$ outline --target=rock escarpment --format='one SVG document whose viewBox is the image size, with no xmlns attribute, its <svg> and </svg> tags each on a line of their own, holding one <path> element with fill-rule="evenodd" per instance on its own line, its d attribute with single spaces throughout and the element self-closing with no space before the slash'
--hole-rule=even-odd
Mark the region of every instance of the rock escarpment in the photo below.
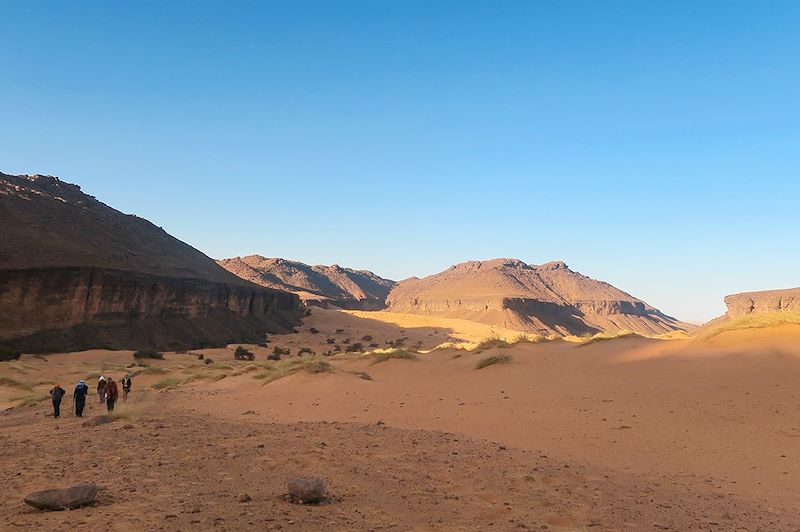
<svg viewBox="0 0 800 532">
<path fill-rule="evenodd" d="M 725 303 L 727 307 L 727 317 L 733 319 L 755 314 L 778 312 L 800 312 L 800 288 L 747 292 L 730 295 L 725 297 Z"/>
<path fill-rule="evenodd" d="M 141 347 L 180 348 L 262 340 L 265 333 L 286 331 L 298 322 L 303 307 L 295 295 L 254 285 L 229 273 L 200 251 L 176 239 L 142 218 L 122 213 L 81 192 L 79 187 L 49 176 L 15 176 L 0 174 L 0 307 L 0 344 L 32 352 L 75 350 L 99 347 L 136 349 Z"/>
<path fill-rule="evenodd" d="M 365 270 L 355 270 L 334 265 L 330 266 L 320 265 L 311 266 L 304 263 L 277 258 L 268 258 L 257 255 L 232 258 L 218 261 L 221 266 L 242 278 L 263 286 L 295 293 L 308 305 L 355 310 L 379 310 L 386 307 L 385 301 L 389 292 L 396 283 Z"/>
<path fill-rule="evenodd" d="M 607 283 L 592 279 L 571 270 L 562 262 L 553 262 L 541 265 L 530 265 L 515 259 L 497 259 L 486 261 L 472 261 L 456 265 L 440 273 L 421 279 L 414 278 L 400 282 L 390 293 L 387 299 L 388 307 L 391 311 L 461 318 L 509 328 L 547 334 L 588 334 L 603 331 L 617 331 L 628 330 L 645 334 L 656 334 L 678 330 L 686 330 L 691 327 L 667 315 Z"/>
</svg>

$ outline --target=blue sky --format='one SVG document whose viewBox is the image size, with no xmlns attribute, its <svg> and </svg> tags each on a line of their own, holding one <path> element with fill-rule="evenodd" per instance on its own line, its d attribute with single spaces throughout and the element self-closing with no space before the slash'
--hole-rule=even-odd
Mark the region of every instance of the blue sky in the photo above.
<svg viewBox="0 0 800 532">
<path fill-rule="evenodd" d="M 737 291 L 800 286 L 800 2 L 490 2 L 169 2 L 4 1 L 0 4 L 0 172 L 56 174 L 118 209 L 143 216 L 215 258 L 254 253 L 364 268 L 394 279 L 431 274 L 459 261 L 507 256 L 538 263 L 561 258 L 578 271 L 609 282 L 684 320 L 703 321 L 723 312 L 722 296 Z"/>
</svg>

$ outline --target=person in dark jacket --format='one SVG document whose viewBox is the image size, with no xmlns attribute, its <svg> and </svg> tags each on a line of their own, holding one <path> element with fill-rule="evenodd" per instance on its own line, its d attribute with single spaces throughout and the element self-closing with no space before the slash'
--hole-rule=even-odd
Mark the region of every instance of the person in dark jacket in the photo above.
<svg viewBox="0 0 800 532">
<path fill-rule="evenodd" d="M 108 413 L 113 412 L 115 404 L 119 394 L 117 384 L 110 376 L 106 381 L 106 385 L 104 389 L 104 394 L 107 406 Z"/>
<path fill-rule="evenodd" d="M 75 409 L 75 415 L 78 417 L 83 417 L 83 411 L 85 407 L 86 399 L 89 389 L 84 380 L 82 380 L 76 385 L 73 396 Z"/>
<path fill-rule="evenodd" d="M 54 410 L 54 418 L 60 418 L 60 407 L 62 399 L 65 394 L 65 390 L 56 383 L 53 388 L 49 392 L 52 399 L 53 406 Z"/>
<path fill-rule="evenodd" d="M 132 385 L 132 380 L 130 375 L 126 375 L 121 381 L 123 393 L 123 402 L 127 402 L 127 397 L 131 389 Z"/>
</svg>

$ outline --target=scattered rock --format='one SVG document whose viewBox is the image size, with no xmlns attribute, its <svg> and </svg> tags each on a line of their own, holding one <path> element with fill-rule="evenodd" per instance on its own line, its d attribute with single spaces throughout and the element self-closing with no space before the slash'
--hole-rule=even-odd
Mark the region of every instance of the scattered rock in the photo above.
<svg viewBox="0 0 800 532">
<path fill-rule="evenodd" d="M 246 493 L 242 493 L 237 496 L 237 498 L 238 502 L 242 503 L 246 503 L 252 501 L 252 498 Z"/>
<path fill-rule="evenodd" d="M 302 504 L 309 503 L 313 504 L 322 502 L 325 498 L 325 490 L 324 483 L 320 478 L 314 477 L 299 477 L 290 480 L 288 484 L 289 496 L 293 502 Z"/>
<path fill-rule="evenodd" d="M 67 488 L 46 490 L 33 492 L 27 495 L 24 499 L 25 503 L 38 509 L 54 511 L 77 508 L 83 506 L 93 503 L 100 487 L 93 484 L 82 484 Z"/>
<path fill-rule="evenodd" d="M 91 427 L 105 424 L 110 423 L 114 421 L 110 416 L 106 415 L 99 415 L 88 419 L 82 423 L 82 426 L 87 427 Z"/>
<path fill-rule="evenodd" d="M 255 411 L 253 410 L 249 410 L 244 412 L 243 411 L 242 415 L 257 415 L 259 414 Z"/>
</svg>

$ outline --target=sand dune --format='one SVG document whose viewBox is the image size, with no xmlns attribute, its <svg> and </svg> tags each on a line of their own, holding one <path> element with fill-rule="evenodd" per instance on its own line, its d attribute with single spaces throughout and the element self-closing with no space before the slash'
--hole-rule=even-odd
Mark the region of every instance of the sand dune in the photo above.
<svg viewBox="0 0 800 532">
<path fill-rule="evenodd" d="M 264 385 L 264 359 L 273 346 L 320 350 L 369 340 L 381 346 L 405 337 L 405 343 L 430 347 L 446 337 L 478 335 L 458 321 L 444 324 L 376 321 L 355 313 L 314 310 L 298 333 L 270 337 L 270 348 L 250 346 L 258 356 L 255 363 L 233 361 L 231 348 L 198 350 L 215 361 L 209 367 L 194 354 L 167 354 L 166 360 L 149 362 L 150 368 L 129 368 L 131 352 L 94 351 L 4 362 L 2 375 L 34 385 L 31 393 L 42 392 L 56 376 L 69 382 L 99 369 L 118 377 L 126 371 L 139 371 L 128 417 L 105 431 L 121 442 L 117 451 L 89 442 L 80 450 L 71 443 L 77 434 L 92 434 L 68 417 L 58 422 L 46 417 L 47 403 L 8 410 L 0 416 L 0 433 L 7 455 L 0 497 L 0 519 L 24 526 L 53 526 L 59 518 L 24 509 L 19 493 L 71 478 L 92 479 L 98 468 L 122 469 L 126 477 L 142 479 L 142 488 L 132 492 L 128 483 L 110 482 L 101 506 L 80 512 L 84 524 L 97 524 L 111 507 L 121 527 L 131 526 L 143 515 L 146 526 L 210 527 L 219 522 L 230 528 L 349 529 L 355 528 L 426 529 L 524 528 L 634 530 L 658 528 L 678 530 L 793 530 L 800 517 L 799 461 L 795 449 L 800 432 L 800 397 L 794 392 L 800 373 L 800 326 L 724 333 L 711 340 L 663 341 L 632 336 L 583 346 L 561 341 L 470 351 L 450 348 L 378 363 L 369 355 L 342 353 L 327 358 L 332 370 L 314 374 L 302 371 Z M 304 509 L 281 500 L 285 479 L 294 474 L 316 474 L 327 479 L 335 498 L 329 505 Z M 32 463 L 27 443 L 43 438 L 57 423 L 66 456 L 37 448 Z M 475 370 L 477 361 L 496 354 L 510 355 L 510 362 Z M 0 385 L 0 402 L 6 404 L 19 392 Z M 248 492 L 257 504 L 235 503 L 240 491 Z M 166 380 L 175 381 L 160 391 L 152 387 Z M 171 451 L 179 447 L 192 449 L 188 454 Z"/>
</svg>

